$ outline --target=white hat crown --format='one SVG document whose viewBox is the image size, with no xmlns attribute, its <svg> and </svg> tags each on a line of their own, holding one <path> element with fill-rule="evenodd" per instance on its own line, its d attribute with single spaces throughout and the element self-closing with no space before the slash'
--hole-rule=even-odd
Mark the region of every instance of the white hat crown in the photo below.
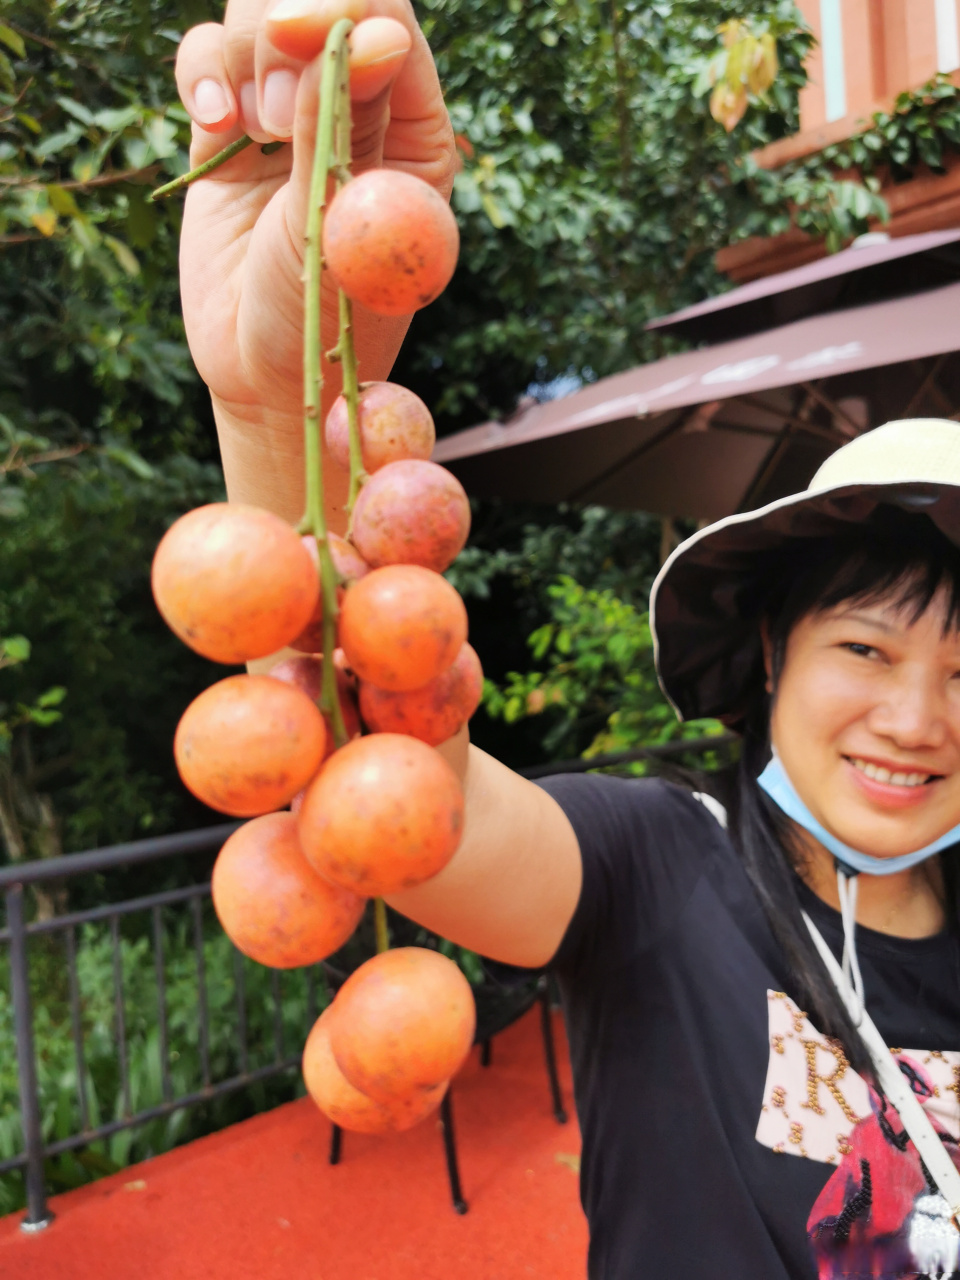
<svg viewBox="0 0 960 1280">
<path fill-rule="evenodd" d="M 907 485 L 913 483 L 942 483 L 960 486 L 960 423 L 948 419 L 918 418 L 892 422 L 856 437 L 825 460 L 809 483 L 808 492 L 814 493 L 849 485 Z"/>
</svg>

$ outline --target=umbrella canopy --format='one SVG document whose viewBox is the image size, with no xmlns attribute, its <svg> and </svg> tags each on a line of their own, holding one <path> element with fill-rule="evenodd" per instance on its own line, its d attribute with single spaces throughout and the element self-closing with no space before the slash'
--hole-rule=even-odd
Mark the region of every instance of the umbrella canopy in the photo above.
<svg viewBox="0 0 960 1280">
<path fill-rule="evenodd" d="M 831 310 L 843 309 L 939 287 L 960 279 L 960 230 L 946 230 L 890 239 L 883 232 L 861 236 L 850 248 L 795 269 L 766 277 L 648 323 L 646 329 L 674 333 L 695 343 L 725 341 Z"/>
<path fill-rule="evenodd" d="M 855 434 L 893 418 L 923 415 L 960 416 L 960 282 L 928 292 L 809 317 L 772 330 L 658 361 L 599 381 L 566 398 L 529 407 L 506 423 L 487 423 L 439 440 L 433 458 L 453 470 L 471 495 L 550 503 L 570 501 L 707 521 L 751 508 L 804 487 L 823 459 Z"/>
</svg>

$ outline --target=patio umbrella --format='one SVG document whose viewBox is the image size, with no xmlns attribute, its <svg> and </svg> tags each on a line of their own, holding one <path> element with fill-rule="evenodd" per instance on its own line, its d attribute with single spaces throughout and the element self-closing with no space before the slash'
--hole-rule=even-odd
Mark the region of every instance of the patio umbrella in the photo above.
<svg viewBox="0 0 960 1280">
<path fill-rule="evenodd" d="M 668 358 L 601 380 L 562 400 L 529 406 L 506 423 L 487 423 L 439 440 L 433 458 L 453 470 L 471 495 L 549 503 L 572 501 L 706 521 L 759 505 L 805 486 L 824 458 L 851 437 L 892 418 L 927 415 L 955 417 L 960 409 L 960 282 L 923 292 L 809 316 L 776 328 Z"/>
<path fill-rule="evenodd" d="M 768 329 L 815 314 L 862 305 L 939 287 L 960 279 L 960 229 L 891 238 L 884 233 L 872 233 L 859 237 L 849 248 L 795 269 L 758 279 L 750 283 L 648 323 L 646 329 L 677 334 L 697 344 L 728 340 Z"/>
</svg>

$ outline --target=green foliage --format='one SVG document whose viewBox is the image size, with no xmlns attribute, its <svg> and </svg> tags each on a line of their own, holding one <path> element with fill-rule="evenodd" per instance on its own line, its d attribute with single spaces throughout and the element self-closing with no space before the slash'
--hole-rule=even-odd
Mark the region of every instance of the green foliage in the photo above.
<svg viewBox="0 0 960 1280">
<path fill-rule="evenodd" d="M 0 701 L 0 756 L 9 754 L 15 730 L 29 724 L 44 728 L 58 722 L 62 715 L 58 709 L 66 694 L 66 689 L 55 686 L 37 695 L 31 706 L 21 703 L 11 706 Z M 29 660 L 31 649 L 29 640 L 21 635 L 0 637 L 0 670 L 21 664 Z"/>
<path fill-rule="evenodd" d="M 560 574 L 614 589 L 627 602 L 645 600 L 656 572 L 661 520 L 643 513 L 617 512 L 598 506 L 577 507 L 564 503 L 546 513 L 533 509 L 527 511 L 494 503 L 474 503 L 471 543 L 445 574 L 464 596 L 488 600 L 494 580 L 504 576 L 536 608 L 546 597 L 546 590 Z"/>
<path fill-rule="evenodd" d="M 261 1082 L 197 1108 L 183 1109 L 132 1130 L 124 1130 L 77 1153 L 48 1159 L 46 1173 L 51 1190 L 62 1191 L 156 1154 L 303 1092 L 298 1074 Z M 66 969 L 62 940 L 44 937 L 30 948 L 43 1137 L 49 1143 L 82 1131 Z M 112 941 L 108 928 L 89 924 L 79 933 L 77 954 L 85 1064 L 85 1084 L 91 1127 L 123 1117 L 124 1103 L 117 1056 Z M 161 1056 L 155 964 L 152 942 L 145 929 L 121 938 L 120 945 L 131 1103 L 134 1112 L 163 1103 Z M 167 910 L 164 934 L 169 1076 L 174 1097 L 203 1088 L 196 952 L 188 913 Z M 276 1007 L 272 972 L 243 960 L 249 1071 L 276 1061 L 275 1022 L 280 1021 L 283 1057 L 298 1055 L 310 1024 L 306 971 L 296 970 L 279 975 L 280 1004 Z M 242 1070 L 233 947 L 215 925 L 203 945 L 209 1025 L 208 1055 L 213 1082 L 230 1078 Z M 6 948 L 0 955 L 0 1160 L 22 1151 L 15 1045 Z M 19 1174 L 0 1175 L 0 1215 L 23 1205 L 22 1181 Z M 320 975 L 317 1001 L 322 1009 L 328 998 Z"/>
<path fill-rule="evenodd" d="M 532 716 L 544 717 L 542 745 L 546 758 L 590 757 L 676 739 L 724 733 L 723 725 L 708 720 L 679 723 L 657 684 L 648 614 L 621 600 L 610 590 L 586 589 L 570 577 L 563 577 L 548 589 L 551 619 L 528 636 L 528 645 L 536 667 L 525 674 L 510 672 L 502 687 L 487 680 L 483 697 L 487 713 L 511 723 Z"/>
<path fill-rule="evenodd" d="M 742 6 L 722 0 L 613 1 L 563 0 L 533 5 L 514 0 L 491 9 L 479 0 L 423 0 L 424 26 L 436 55 L 465 162 L 453 195 L 463 237 L 459 272 L 443 300 L 417 319 L 402 364 L 450 424 L 508 413 L 520 388 L 570 372 L 587 379 L 617 371 L 662 352 L 662 341 L 644 334 L 647 319 L 722 288 L 713 266 L 713 252 L 736 236 L 756 205 L 745 163 L 751 150 L 797 129 L 797 89 L 806 81 L 802 63 L 811 41 L 791 0 L 766 0 L 751 16 L 775 35 L 780 71 L 767 95 L 755 97 L 740 126 L 730 134 L 710 116 L 707 99 L 695 92 L 719 43 L 718 26 L 741 15 Z M 788 217 L 786 206 L 763 214 Z"/>
<path fill-rule="evenodd" d="M 172 91 L 172 61 L 181 32 L 190 22 L 213 16 L 218 6 L 199 0 L 14 0 L 6 5 L 0 53 L 0 409 L 21 428 L 71 443 L 136 437 L 138 447 L 151 453 L 175 443 L 197 449 L 207 431 L 208 412 L 185 343 L 177 296 L 178 205 L 155 209 L 144 198 L 158 178 L 185 170 L 189 124 Z"/>
<path fill-rule="evenodd" d="M 164 627 L 150 595 L 149 568 L 154 548 L 168 524 L 186 508 L 222 496 L 222 479 L 215 467 L 178 456 L 154 462 L 146 476 L 113 449 L 90 449 L 69 460 L 24 469 L 8 480 L 17 495 L 16 514 L 0 520 L 0 636 L 22 632 L 35 638 L 30 662 L 0 670 L 0 702 L 11 708 L 35 708 L 27 718 L 21 710 L 9 746 L 10 764 L 20 785 L 18 806 L 28 848 L 37 821 L 36 793 L 51 795 L 66 848 L 90 847 L 203 821 L 203 811 L 187 800 L 173 769 L 170 744 L 178 714 L 194 692 L 214 678 L 214 668 L 186 651 Z M 65 715 L 59 721 L 50 693 L 66 689 Z M 41 736 L 33 732 L 44 719 L 47 723 Z"/>
</svg>

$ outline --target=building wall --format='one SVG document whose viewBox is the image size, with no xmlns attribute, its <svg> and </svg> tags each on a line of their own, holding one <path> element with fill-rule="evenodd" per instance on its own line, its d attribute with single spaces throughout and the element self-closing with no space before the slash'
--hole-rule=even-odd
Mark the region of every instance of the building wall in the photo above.
<svg viewBox="0 0 960 1280">
<path fill-rule="evenodd" d="M 812 79 L 801 100 L 801 127 L 804 131 L 851 117 L 855 120 L 868 116 L 888 99 L 905 90 L 918 88 L 939 71 L 950 73 L 960 68 L 960 0 L 800 0 L 800 7 L 820 43 L 808 65 Z"/>
<path fill-rule="evenodd" d="M 960 0 L 797 0 L 819 43 L 808 60 L 809 83 L 801 94 L 801 130 L 797 135 L 765 150 L 760 161 L 774 167 L 857 133 L 874 112 L 887 108 L 898 93 L 920 87 L 938 72 L 960 72 Z"/>
<path fill-rule="evenodd" d="M 799 132 L 755 152 L 757 163 L 772 169 L 816 152 L 862 131 L 875 111 L 890 109 L 898 93 L 919 88 L 941 70 L 960 85 L 960 0 L 796 0 L 819 42 L 808 60 L 809 83 L 801 94 Z M 885 184 L 882 190 L 891 218 L 882 229 L 894 237 L 960 227 L 960 154 L 947 155 L 944 173 L 931 173 L 921 169 L 910 181 Z M 789 269 L 825 256 L 825 245 L 795 228 L 778 237 L 756 237 L 725 247 L 716 254 L 717 267 L 738 284 Z"/>
</svg>

